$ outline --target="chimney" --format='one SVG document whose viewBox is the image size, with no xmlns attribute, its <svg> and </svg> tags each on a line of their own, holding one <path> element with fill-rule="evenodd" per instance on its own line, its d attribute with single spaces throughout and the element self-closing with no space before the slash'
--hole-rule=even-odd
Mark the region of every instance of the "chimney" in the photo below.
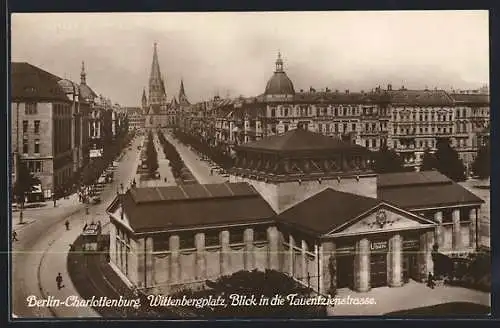
<svg viewBox="0 0 500 328">
<path fill-rule="evenodd" d="M 392 91 L 392 84 L 388 84 L 387 89 L 388 91 Z"/>
</svg>

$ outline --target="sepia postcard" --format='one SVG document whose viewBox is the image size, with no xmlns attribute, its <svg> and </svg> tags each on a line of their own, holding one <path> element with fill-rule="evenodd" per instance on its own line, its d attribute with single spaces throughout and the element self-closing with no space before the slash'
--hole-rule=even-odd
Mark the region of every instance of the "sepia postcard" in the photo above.
<svg viewBox="0 0 500 328">
<path fill-rule="evenodd" d="M 143 319 L 278 318 L 323 318 L 340 316 L 489 315 L 491 306 L 490 219 L 489 11 L 335 11 L 329 12 L 29 13 L 15 13 L 11 15 L 10 111 L 11 183 L 10 314 L 12 319 L 113 318 Z"/>
</svg>

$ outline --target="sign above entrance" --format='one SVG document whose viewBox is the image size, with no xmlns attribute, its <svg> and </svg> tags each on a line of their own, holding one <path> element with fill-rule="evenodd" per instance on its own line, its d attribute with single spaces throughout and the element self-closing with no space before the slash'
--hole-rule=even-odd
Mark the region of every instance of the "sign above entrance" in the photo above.
<svg viewBox="0 0 500 328">
<path fill-rule="evenodd" d="M 406 250 L 415 249 L 419 249 L 420 243 L 420 241 L 418 240 L 403 240 L 403 249 Z"/>
<path fill-rule="evenodd" d="M 371 241 L 370 249 L 373 251 L 384 251 L 388 249 L 388 241 L 373 241 L 372 243 Z"/>
</svg>

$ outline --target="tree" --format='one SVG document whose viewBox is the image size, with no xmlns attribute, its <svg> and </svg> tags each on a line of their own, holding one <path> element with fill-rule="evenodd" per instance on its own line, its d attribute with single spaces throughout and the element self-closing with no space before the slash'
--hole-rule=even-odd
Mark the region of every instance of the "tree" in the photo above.
<svg viewBox="0 0 500 328">
<path fill-rule="evenodd" d="M 422 163 L 420 169 L 420 171 L 428 171 L 436 168 L 437 166 L 436 158 L 434 154 L 432 153 L 431 152 L 429 148 L 426 148 L 423 155 L 422 159 Z"/>
<path fill-rule="evenodd" d="M 490 149 L 489 144 L 485 146 L 481 147 L 478 152 L 478 154 L 475 160 L 472 165 L 472 169 L 474 173 L 474 175 L 478 176 L 480 179 L 485 179 L 489 177 L 490 177 L 491 163 L 490 164 L 491 158 Z"/>
<path fill-rule="evenodd" d="M 386 145 L 383 145 L 380 150 L 375 153 L 375 159 L 374 157 L 375 163 L 374 170 L 378 173 L 386 173 L 403 172 L 407 170 L 404 167 L 403 162 L 399 155 L 395 151 L 394 149 L 388 149 Z"/>
<path fill-rule="evenodd" d="M 148 139 L 146 151 L 146 162 L 148 169 L 149 173 L 152 177 L 157 170 L 159 166 L 158 163 L 158 159 L 156 149 L 154 145 L 153 136 L 152 132 L 149 132 L 148 137 Z"/>
<path fill-rule="evenodd" d="M 35 189 L 35 186 L 41 183 L 39 179 L 32 174 L 29 170 L 25 162 L 20 159 L 17 154 L 17 158 L 16 181 L 13 187 L 13 193 L 16 199 L 16 201 L 20 206 L 20 214 L 19 223 L 23 225 L 23 211 L 24 207 L 25 199 L 28 194 Z"/>
<path fill-rule="evenodd" d="M 436 161 L 436 169 L 443 174 L 454 181 L 465 181 L 465 167 L 456 150 L 451 147 L 451 144 L 449 138 L 443 138 L 437 140 L 437 149 L 435 153 Z"/>
</svg>

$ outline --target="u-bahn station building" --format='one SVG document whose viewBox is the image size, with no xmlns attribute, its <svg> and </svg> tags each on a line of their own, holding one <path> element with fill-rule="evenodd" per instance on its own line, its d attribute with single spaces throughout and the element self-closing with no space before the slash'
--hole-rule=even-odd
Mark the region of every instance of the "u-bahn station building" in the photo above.
<svg viewBox="0 0 500 328">
<path fill-rule="evenodd" d="M 431 252 L 436 243 L 439 251 L 449 256 L 464 256 L 477 249 L 478 216 L 482 200 L 446 177 L 435 171 L 400 173 L 377 175 L 370 170 L 370 153 L 363 147 L 340 141 L 299 128 L 258 141 L 241 145 L 236 150 L 237 159 L 228 183 L 148 188 L 132 188 L 117 196 L 107 210 L 110 217 L 110 254 L 111 264 L 127 284 L 151 292 L 169 294 L 184 288 L 198 288 L 210 280 L 242 270 L 278 270 L 323 294 L 327 294 L 336 288 L 348 288 L 362 293 L 378 286 L 399 287 L 411 280 L 424 281 L 433 268 Z"/>
</svg>

